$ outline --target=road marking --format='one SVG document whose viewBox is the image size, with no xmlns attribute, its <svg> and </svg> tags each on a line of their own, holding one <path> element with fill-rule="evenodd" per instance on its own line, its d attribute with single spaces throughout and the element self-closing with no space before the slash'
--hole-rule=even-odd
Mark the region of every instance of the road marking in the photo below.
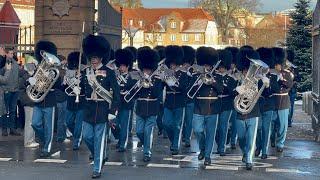
<svg viewBox="0 0 320 180">
<path fill-rule="evenodd" d="M 51 155 L 53 157 L 60 156 L 60 151 L 58 151 L 54 153 Z"/>
<path fill-rule="evenodd" d="M 12 160 L 12 158 L 0 158 L 0 161 L 5 162 Z"/>
<path fill-rule="evenodd" d="M 235 166 L 229 166 L 219 165 L 213 164 L 210 166 L 205 166 L 205 169 L 210 170 L 223 170 L 234 171 L 238 171 L 239 169 L 239 167 Z"/>
<path fill-rule="evenodd" d="M 103 165 L 108 166 L 121 166 L 124 164 L 121 162 L 107 162 Z"/>
<path fill-rule="evenodd" d="M 67 162 L 67 160 L 55 159 L 37 159 L 33 162 L 40 163 L 55 163 L 62 164 L 66 162 Z"/>
<path fill-rule="evenodd" d="M 151 163 L 147 165 L 147 167 L 151 167 L 162 168 L 179 168 L 179 165 L 167 164 L 155 164 Z"/>
<path fill-rule="evenodd" d="M 272 173 L 276 172 L 281 173 L 293 173 L 306 174 L 310 174 L 310 172 L 305 172 L 295 169 L 282 169 L 270 168 L 266 168 L 266 172 L 272 172 Z"/>
</svg>

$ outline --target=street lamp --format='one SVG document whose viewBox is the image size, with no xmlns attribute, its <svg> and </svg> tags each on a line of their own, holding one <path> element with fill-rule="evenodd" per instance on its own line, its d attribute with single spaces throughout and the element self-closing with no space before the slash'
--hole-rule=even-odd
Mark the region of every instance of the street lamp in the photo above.
<svg viewBox="0 0 320 180">
<path fill-rule="evenodd" d="M 129 36 L 130 46 L 133 46 L 133 40 L 136 34 L 140 29 L 135 27 L 131 25 L 127 26 L 129 27 L 124 27 L 124 29 L 128 35 Z"/>
</svg>

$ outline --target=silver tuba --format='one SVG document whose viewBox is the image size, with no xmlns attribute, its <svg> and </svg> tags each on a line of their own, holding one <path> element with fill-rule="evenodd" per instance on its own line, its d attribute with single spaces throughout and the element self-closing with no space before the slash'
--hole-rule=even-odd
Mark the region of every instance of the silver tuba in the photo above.
<svg viewBox="0 0 320 180">
<path fill-rule="evenodd" d="M 212 71 L 208 71 L 202 66 L 197 66 L 199 65 L 193 66 L 190 67 L 196 67 L 191 71 L 195 74 L 200 74 L 197 79 L 191 87 L 187 93 L 187 96 L 192 99 L 194 98 L 197 93 L 203 85 L 204 84 L 209 85 L 213 83 L 214 81 L 214 79 L 213 74 L 218 67 L 221 62 L 221 60 L 219 60 L 216 64 L 211 70 Z M 190 70 L 189 68 L 188 72 Z"/>
<path fill-rule="evenodd" d="M 60 74 L 58 68 L 61 64 L 59 59 L 55 56 L 51 54 L 44 51 L 40 51 L 40 54 L 43 58 L 37 69 L 37 70 L 32 78 L 36 81 L 35 82 L 27 87 L 26 92 L 29 97 L 33 102 L 37 103 L 43 101 L 46 96 L 54 85 L 55 83 L 58 79 Z"/>
<path fill-rule="evenodd" d="M 243 115 L 248 114 L 252 111 L 262 93 L 266 86 L 266 84 L 262 84 L 264 85 L 259 89 L 258 84 L 259 80 L 266 76 L 269 70 L 269 66 L 262 61 L 257 59 L 251 59 L 247 57 L 251 62 L 250 66 L 246 75 L 242 81 L 242 82 L 239 88 L 241 89 L 241 90 L 234 100 L 234 104 L 235 110 Z"/>
</svg>

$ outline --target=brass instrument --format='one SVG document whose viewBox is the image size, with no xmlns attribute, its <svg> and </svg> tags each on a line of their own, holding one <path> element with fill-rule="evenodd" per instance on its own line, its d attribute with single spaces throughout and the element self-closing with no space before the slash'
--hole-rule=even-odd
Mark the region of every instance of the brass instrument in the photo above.
<svg viewBox="0 0 320 180">
<path fill-rule="evenodd" d="M 55 56 L 51 54 L 44 51 L 40 51 L 40 55 L 44 58 L 43 59 L 39 65 L 33 77 L 32 77 L 35 81 L 34 83 L 29 85 L 26 90 L 26 92 L 29 97 L 33 102 L 37 103 L 43 101 L 46 96 L 54 85 L 57 80 L 58 80 L 60 73 L 57 67 L 61 66 L 60 60 Z"/>
<path fill-rule="evenodd" d="M 106 66 L 113 70 L 115 73 L 117 81 L 119 85 L 124 84 L 128 83 L 127 82 L 126 78 L 123 76 L 121 74 L 118 68 L 115 63 L 115 60 L 112 60 L 108 62 Z"/>
<path fill-rule="evenodd" d="M 93 71 L 92 68 L 87 68 L 86 70 L 86 74 L 88 81 L 89 85 L 92 87 L 93 91 L 93 95 L 99 95 L 101 97 L 110 104 L 112 103 L 113 94 L 100 85 L 96 78 L 96 76 Z M 97 97 L 92 97 L 92 101 L 93 100 L 97 99 Z"/>
<path fill-rule="evenodd" d="M 236 111 L 244 115 L 250 113 L 253 109 L 263 91 L 267 85 L 265 84 L 259 89 L 258 84 L 259 80 L 266 76 L 268 72 L 269 68 L 269 66 L 262 61 L 257 59 L 252 59 L 248 58 L 251 62 L 250 66 L 247 73 L 240 86 L 241 92 L 235 97 L 234 102 L 234 106 Z"/>
<path fill-rule="evenodd" d="M 196 67 L 193 72 L 196 74 L 200 74 L 196 81 L 195 82 L 191 87 L 189 91 L 187 92 L 187 96 L 192 99 L 194 98 L 197 93 L 203 85 L 204 84 L 209 85 L 213 83 L 214 81 L 214 79 L 213 74 L 218 67 L 221 62 L 221 60 L 219 60 L 213 68 L 209 72 L 202 66 L 203 67 L 196 65 L 198 66 L 193 66 Z"/>
</svg>

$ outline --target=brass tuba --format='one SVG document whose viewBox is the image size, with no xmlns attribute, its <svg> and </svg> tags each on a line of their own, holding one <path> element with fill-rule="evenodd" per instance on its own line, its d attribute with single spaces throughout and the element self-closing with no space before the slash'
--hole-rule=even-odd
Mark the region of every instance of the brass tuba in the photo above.
<svg viewBox="0 0 320 180">
<path fill-rule="evenodd" d="M 251 62 L 250 66 L 246 75 L 242 81 L 241 86 L 240 84 L 241 92 L 235 97 L 234 102 L 234 106 L 236 111 L 244 115 L 250 113 L 253 109 L 258 100 L 266 86 L 266 84 L 262 84 L 264 85 L 259 89 L 258 84 L 259 80 L 266 76 L 269 70 L 269 66 L 262 61 L 257 59 L 251 59 L 247 57 Z"/>
<path fill-rule="evenodd" d="M 54 85 L 55 83 L 58 79 L 60 74 L 58 68 L 61 64 L 59 59 L 55 56 L 51 54 L 44 51 L 40 51 L 40 55 L 44 58 L 43 59 L 39 65 L 33 77 L 32 77 L 35 81 L 32 86 L 31 84 L 27 87 L 26 92 L 29 97 L 33 102 L 37 103 L 43 101 L 46 96 Z"/>
</svg>

